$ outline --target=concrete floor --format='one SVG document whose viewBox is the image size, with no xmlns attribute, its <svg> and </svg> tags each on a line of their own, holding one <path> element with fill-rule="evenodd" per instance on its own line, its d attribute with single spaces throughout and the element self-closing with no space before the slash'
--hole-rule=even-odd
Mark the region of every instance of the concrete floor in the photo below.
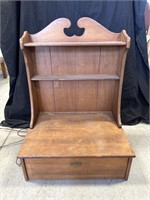
<svg viewBox="0 0 150 200">
<path fill-rule="evenodd" d="M 130 174 L 128 181 L 108 179 L 108 180 L 103 179 L 99 180 L 66 180 L 32 181 L 26 182 L 24 179 L 21 167 L 16 164 L 16 158 L 22 141 L 18 143 L 11 145 L 10 143 L 16 142 L 21 140 L 24 138 L 17 136 L 17 129 L 13 129 L 0 127 L 0 146 L 3 145 L 5 146 L 0 150 L 0 190 L 1 196 L 0 200 L 150 200 L 150 125 L 144 124 L 139 124 L 135 126 L 123 126 L 123 127 L 136 154 L 136 157 L 133 161 Z M 4 120 L 3 110 L 8 97 L 8 92 L 9 88 L 8 80 L 0 79 L 0 121 Z M 25 134 L 27 130 L 22 130 L 21 134 Z"/>
</svg>

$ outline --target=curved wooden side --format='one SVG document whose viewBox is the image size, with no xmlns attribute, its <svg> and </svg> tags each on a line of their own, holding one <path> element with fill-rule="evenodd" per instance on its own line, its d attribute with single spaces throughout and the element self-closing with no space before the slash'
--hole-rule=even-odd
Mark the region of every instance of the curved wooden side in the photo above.
<svg viewBox="0 0 150 200">
<path fill-rule="evenodd" d="M 119 61 L 118 66 L 117 73 L 120 78 L 121 79 L 117 82 L 116 82 L 114 94 L 113 103 L 113 107 L 112 111 L 115 119 L 119 128 L 123 127 L 122 126 L 121 117 L 121 103 L 122 91 L 123 81 L 125 65 L 127 53 L 127 49 L 125 48 L 121 49 L 120 50 Z"/>
<path fill-rule="evenodd" d="M 36 88 L 35 83 L 31 83 L 31 77 L 33 76 L 32 63 L 32 59 L 27 55 L 31 55 L 27 52 L 29 50 L 24 49 L 23 52 L 25 63 L 26 65 L 26 69 L 28 84 L 30 98 L 31 114 L 30 124 L 30 128 L 34 128 L 33 127 L 36 121 L 39 114 L 39 109 L 37 96 L 36 92 Z"/>
<path fill-rule="evenodd" d="M 26 70 L 27 76 L 28 85 L 29 91 L 30 101 L 31 111 L 30 128 L 33 128 L 34 125 L 38 116 L 39 112 L 37 97 L 36 92 L 35 84 L 32 84 L 31 82 L 31 78 L 33 75 L 32 63 L 31 54 L 32 49 L 30 49 L 24 48 L 24 43 L 28 41 L 30 41 L 30 36 L 27 31 L 25 31 L 21 39 L 20 40 L 20 47 L 22 50 L 24 58 Z"/>
</svg>

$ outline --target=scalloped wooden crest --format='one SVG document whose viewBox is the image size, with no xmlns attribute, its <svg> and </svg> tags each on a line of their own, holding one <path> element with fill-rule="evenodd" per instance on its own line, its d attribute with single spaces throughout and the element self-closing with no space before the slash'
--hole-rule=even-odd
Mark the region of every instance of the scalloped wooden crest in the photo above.
<svg viewBox="0 0 150 200">
<path fill-rule="evenodd" d="M 71 23 L 69 19 L 65 18 L 60 18 L 55 20 L 46 27 L 41 31 L 35 34 L 31 34 L 31 37 L 33 41 L 37 41 L 37 37 L 39 37 L 40 41 L 47 41 L 51 40 L 56 41 L 69 41 L 67 40 L 74 41 L 78 41 L 76 40 L 85 41 L 110 41 L 114 40 L 118 41 L 118 38 L 120 33 L 114 33 L 110 31 L 104 27 L 96 21 L 92 19 L 87 17 L 83 17 L 78 20 L 77 24 L 79 28 L 85 28 L 85 30 L 82 36 L 77 36 L 75 35 L 71 37 L 67 36 L 64 32 L 64 28 L 69 28 L 71 25 Z M 42 35 L 42 39 L 41 37 Z"/>
<path fill-rule="evenodd" d="M 68 36 L 64 33 L 64 29 L 70 27 L 71 23 L 69 19 L 65 18 L 60 18 L 55 20 L 38 33 L 28 35 L 28 34 L 29 33 L 25 32 L 20 41 L 20 43 L 25 43 L 28 41 L 27 40 L 31 42 L 94 42 L 117 41 L 121 41 L 126 42 L 128 48 L 130 45 L 130 38 L 126 33 L 124 30 L 120 33 L 115 33 L 110 31 L 96 21 L 92 19 L 87 17 L 83 17 L 78 20 L 77 24 L 79 28 L 83 28 L 85 29 L 84 33 L 80 36 L 73 35 L 72 37 Z"/>
</svg>

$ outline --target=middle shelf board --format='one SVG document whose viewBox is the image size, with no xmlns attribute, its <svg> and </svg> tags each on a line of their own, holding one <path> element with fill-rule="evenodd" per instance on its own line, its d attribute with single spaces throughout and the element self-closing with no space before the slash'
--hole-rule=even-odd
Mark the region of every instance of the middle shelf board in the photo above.
<svg viewBox="0 0 150 200">
<path fill-rule="evenodd" d="M 41 80 L 46 81 L 50 80 L 51 81 L 67 81 L 67 80 L 69 81 L 74 80 L 72 81 L 77 80 L 119 80 L 119 76 L 116 74 L 94 74 L 88 75 L 90 74 L 86 75 L 85 74 L 83 75 L 36 75 L 31 78 L 32 81 L 39 81 Z"/>
</svg>

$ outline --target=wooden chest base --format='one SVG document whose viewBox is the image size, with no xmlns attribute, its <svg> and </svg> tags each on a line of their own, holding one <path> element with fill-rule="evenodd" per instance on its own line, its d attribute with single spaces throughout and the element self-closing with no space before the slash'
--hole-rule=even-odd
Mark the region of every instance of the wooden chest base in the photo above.
<svg viewBox="0 0 150 200">
<path fill-rule="evenodd" d="M 25 180 L 32 179 L 32 180 L 36 179 L 95 179 L 102 178 L 123 179 L 127 179 L 131 164 L 132 159 L 130 158 L 35 158 L 37 159 L 31 158 L 24 158 L 26 159 L 21 159 L 22 166 L 24 169 Z"/>
<path fill-rule="evenodd" d="M 128 179 L 132 158 L 135 156 L 122 129 L 117 128 L 112 116 L 111 113 L 94 113 L 90 114 L 56 114 L 52 115 L 46 114 L 41 114 L 34 129 L 33 129 L 28 133 L 24 143 L 17 157 L 20 158 L 24 174 L 26 180 L 41 179 L 82 179 L 109 178 Z"/>
</svg>

